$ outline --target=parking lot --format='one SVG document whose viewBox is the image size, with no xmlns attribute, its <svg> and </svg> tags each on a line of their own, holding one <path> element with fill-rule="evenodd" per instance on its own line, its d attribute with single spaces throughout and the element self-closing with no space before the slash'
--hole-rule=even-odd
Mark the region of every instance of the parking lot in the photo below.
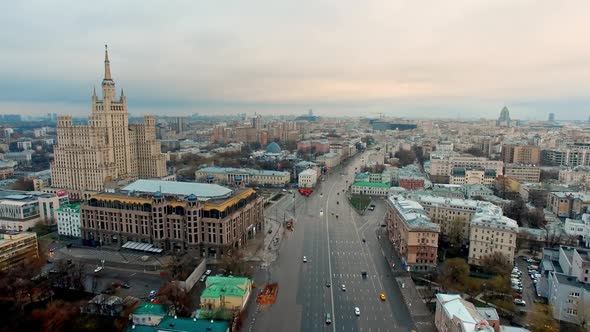
<svg viewBox="0 0 590 332">
<path fill-rule="evenodd" d="M 521 298 L 525 301 L 526 305 L 519 305 L 520 309 L 528 312 L 532 310 L 533 304 L 537 298 L 536 290 L 534 282 L 529 273 L 528 265 L 534 265 L 538 266 L 539 262 L 530 264 L 521 257 L 517 257 L 516 262 L 516 266 L 522 274 L 520 279 L 522 283 L 522 294 L 520 294 Z"/>
</svg>

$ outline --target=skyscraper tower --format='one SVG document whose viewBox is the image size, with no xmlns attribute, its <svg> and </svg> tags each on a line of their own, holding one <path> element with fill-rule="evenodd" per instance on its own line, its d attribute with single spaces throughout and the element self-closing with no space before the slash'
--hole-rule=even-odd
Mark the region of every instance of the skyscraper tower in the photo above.
<svg viewBox="0 0 590 332">
<path fill-rule="evenodd" d="M 87 191 L 104 191 L 106 182 L 133 180 L 139 178 L 158 178 L 166 175 L 165 157 L 160 150 L 160 142 L 155 139 L 155 116 L 145 116 L 143 124 L 129 125 L 126 98 L 122 89 L 118 99 L 116 95 L 115 84 L 112 78 L 108 50 L 105 44 L 104 76 L 102 83 L 102 100 L 97 95 L 95 88 L 91 96 L 92 108 L 87 125 L 73 125 L 72 116 L 59 116 L 57 127 L 57 144 L 54 148 L 54 160 L 51 165 L 52 187 L 70 191 L 71 197 L 82 198 Z"/>
<path fill-rule="evenodd" d="M 555 120 L 555 114 L 553 113 L 549 113 L 548 117 L 548 121 L 550 122 L 554 122 Z"/>
<path fill-rule="evenodd" d="M 511 120 L 508 108 L 505 106 L 504 106 L 501 111 L 500 116 L 496 122 L 496 125 L 500 127 L 512 127 L 512 120 Z"/>
</svg>

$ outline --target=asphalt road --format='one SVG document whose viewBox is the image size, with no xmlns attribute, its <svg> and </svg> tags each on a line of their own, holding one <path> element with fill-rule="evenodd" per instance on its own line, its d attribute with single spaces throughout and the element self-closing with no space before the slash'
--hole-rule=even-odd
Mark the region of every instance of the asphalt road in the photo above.
<svg viewBox="0 0 590 332">
<path fill-rule="evenodd" d="M 294 233 L 288 233 L 282 242 L 279 257 L 271 267 L 271 280 L 279 282 L 279 295 L 275 304 L 260 311 L 255 326 L 255 331 L 409 331 L 414 328 L 404 303 L 400 299 L 400 293 L 388 267 L 378 242 L 376 232 L 383 218 L 385 211 L 383 204 L 378 201 L 376 211 L 367 211 L 366 216 L 359 216 L 348 203 L 345 191 L 354 178 L 355 167 L 360 167 L 362 157 L 358 157 L 342 170 L 337 169 L 321 183 L 313 194 L 306 198 L 295 193 L 295 213 L 297 220 Z M 332 323 L 328 325 L 325 321 L 327 312 L 331 315 Z M 361 315 L 355 316 L 354 307 L 359 307 Z M 380 294 L 385 294 L 387 301 L 380 301 Z M 293 213 L 293 208 L 283 206 L 289 213 Z M 361 271 L 367 271 L 367 278 L 362 278 Z M 303 256 L 307 257 L 308 263 L 302 261 Z M 346 285 L 346 291 L 341 290 L 341 285 Z"/>
</svg>

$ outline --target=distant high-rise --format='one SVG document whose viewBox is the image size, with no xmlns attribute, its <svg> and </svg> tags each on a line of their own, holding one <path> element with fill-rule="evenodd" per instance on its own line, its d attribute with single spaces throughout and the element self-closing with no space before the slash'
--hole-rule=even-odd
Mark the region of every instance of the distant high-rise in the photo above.
<svg viewBox="0 0 590 332">
<path fill-rule="evenodd" d="M 553 113 L 549 113 L 548 117 L 548 121 L 550 122 L 554 122 L 555 120 L 555 114 Z"/>
<path fill-rule="evenodd" d="M 500 116 L 496 122 L 496 125 L 500 127 L 512 127 L 512 120 L 511 120 L 508 108 L 505 105 L 501 111 Z"/>
<path fill-rule="evenodd" d="M 95 89 L 92 95 L 92 110 L 88 120 L 88 125 L 74 125 L 71 116 L 59 116 L 57 127 L 57 144 L 54 148 L 54 160 L 51 165 L 52 188 L 69 190 L 71 197 L 82 198 L 88 191 L 93 192 L 105 190 L 105 183 L 110 181 L 125 182 L 139 178 L 158 178 L 166 176 L 166 164 L 165 157 L 161 152 L 160 142 L 155 139 L 155 116 L 145 116 L 143 124 L 129 124 L 126 98 L 122 89 L 119 98 L 116 98 L 115 83 L 112 79 L 107 49 L 105 51 L 105 70 L 102 85 L 102 99 L 98 98 Z"/>
</svg>

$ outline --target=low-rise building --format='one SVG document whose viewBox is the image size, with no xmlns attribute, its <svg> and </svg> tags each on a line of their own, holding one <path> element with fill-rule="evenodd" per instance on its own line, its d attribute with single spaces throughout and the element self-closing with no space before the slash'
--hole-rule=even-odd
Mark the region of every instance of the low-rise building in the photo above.
<svg viewBox="0 0 590 332">
<path fill-rule="evenodd" d="M 430 221 L 430 219 L 422 206 L 417 202 L 408 200 L 401 196 L 390 196 L 387 200 L 387 211 L 385 219 L 389 239 L 399 254 L 405 267 L 410 271 L 427 271 L 435 268 L 437 259 L 438 238 L 440 231 L 440 226 Z"/>
<path fill-rule="evenodd" d="M 354 182 L 351 187 L 351 193 L 354 195 L 380 196 L 383 197 L 387 196 L 389 192 L 390 185 L 385 183 L 365 182 Z"/>
<path fill-rule="evenodd" d="M 229 322 L 217 320 L 209 319 L 183 318 L 175 316 L 169 316 L 162 304 L 157 304 L 148 302 L 140 303 L 138 308 L 131 314 L 131 318 L 132 324 L 126 328 L 126 332 L 191 332 L 195 331 L 218 332 L 230 332 Z"/>
<path fill-rule="evenodd" d="M 80 218 L 80 203 L 74 203 L 72 204 L 63 204 L 57 211 L 57 224 L 58 234 L 63 236 L 76 237 L 81 237 L 81 233 L 80 229 L 81 225 Z"/>
<path fill-rule="evenodd" d="M 17 164 L 15 161 L 4 161 L 0 160 L 0 180 L 3 180 L 12 177 L 14 173 L 14 170 Z"/>
<path fill-rule="evenodd" d="M 29 259 L 34 259 L 39 257 L 38 242 L 36 233 L 28 232 L 24 232 L 20 233 L 12 233 L 0 234 L 0 270 L 4 270 L 25 262 Z"/>
<path fill-rule="evenodd" d="M 126 247 L 127 242 L 149 244 L 160 250 L 185 251 L 198 251 L 204 256 L 216 257 L 232 248 L 240 248 L 257 233 L 264 231 L 264 214 L 263 199 L 251 188 L 239 188 L 234 190 L 215 184 L 194 183 L 153 180 L 138 180 L 115 193 L 102 193 L 94 195 L 81 206 L 81 229 L 83 241 L 91 246 L 100 243 Z"/>
<path fill-rule="evenodd" d="M 57 217 L 56 213 L 61 204 L 69 202 L 67 193 L 63 192 L 56 194 L 47 193 L 43 192 L 0 189 L 0 229 L 12 231 L 25 231 L 31 229 L 38 221 L 50 225 L 55 223 Z"/>
<path fill-rule="evenodd" d="M 486 186 L 479 184 L 469 184 L 461 186 L 462 191 L 464 192 L 465 198 L 470 199 L 472 199 L 478 197 L 485 199 L 485 198 L 493 196 L 493 190 Z"/>
<path fill-rule="evenodd" d="M 205 167 L 195 171 L 195 178 L 197 182 L 212 183 L 216 183 L 228 185 L 243 185 L 266 186 L 271 186 L 280 187 L 289 184 L 291 176 L 289 172 L 283 171 L 259 170 L 244 168 Z"/>
<path fill-rule="evenodd" d="M 314 188 L 316 184 L 318 176 L 317 171 L 313 169 L 307 169 L 299 173 L 298 178 L 298 187 L 301 188 Z"/>
<path fill-rule="evenodd" d="M 450 176 L 454 168 L 480 168 L 486 170 L 494 170 L 496 175 L 502 175 L 503 171 L 504 163 L 501 161 L 489 160 L 483 157 L 474 157 L 452 156 L 431 154 L 430 161 L 430 174 L 436 176 Z"/>
<path fill-rule="evenodd" d="M 231 277 L 211 276 L 206 279 L 205 288 L 200 297 L 200 308 L 203 310 L 217 310 L 219 309 L 231 311 L 237 310 L 239 311 L 243 310 L 251 293 L 252 285 L 252 280 L 247 278 L 237 277 Z"/>
<path fill-rule="evenodd" d="M 540 182 L 540 175 L 541 171 L 539 167 L 535 165 L 525 164 L 506 164 L 504 168 L 504 176 L 510 178 L 514 179 L 522 183 L 529 182 Z"/>
<path fill-rule="evenodd" d="M 319 164 L 324 166 L 328 169 L 332 169 L 334 167 L 339 165 L 341 160 L 339 155 L 331 152 L 317 157 L 315 161 Z"/>
<path fill-rule="evenodd" d="M 578 167 L 566 169 L 561 169 L 559 172 L 559 182 L 565 184 L 583 184 L 587 185 L 590 184 L 590 167 L 584 166 L 578 166 Z"/>
<path fill-rule="evenodd" d="M 548 208 L 556 215 L 561 218 L 571 218 L 576 219 L 586 212 L 588 207 L 590 206 L 590 195 L 578 192 L 551 192 L 548 196 Z"/>
</svg>

